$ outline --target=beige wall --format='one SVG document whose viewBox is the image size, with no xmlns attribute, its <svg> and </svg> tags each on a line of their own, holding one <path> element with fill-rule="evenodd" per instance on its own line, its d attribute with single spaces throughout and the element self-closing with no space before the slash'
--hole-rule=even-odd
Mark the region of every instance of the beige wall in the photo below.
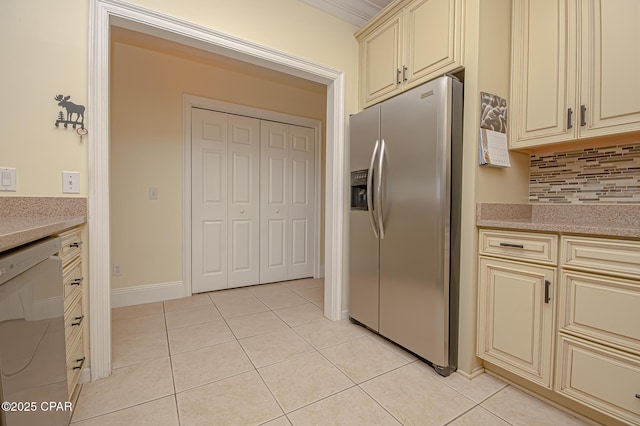
<svg viewBox="0 0 640 426">
<path fill-rule="evenodd" d="M 61 196 L 61 173 L 64 169 L 81 173 L 79 196 L 87 196 L 87 143 L 69 129 L 56 129 L 54 123 L 60 110 L 53 98 L 59 94 L 69 95 L 75 103 L 87 105 L 89 10 L 90 1 L 66 0 L 0 0 L 0 50 L 3 55 L 2 75 L 0 86 L 5 101 L 0 104 L 0 115 L 4 121 L 0 129 L 0 167 L 17 167 L 17 189 L 15 193 L 0 191 L 0 195 L 37 196 Z M 311 7 L 297 0 L 219 0 L 199 1 L 139 0 L 132 3 L 294 55 L 344 72 L 346 81 L 345 114 L 357 112 L 357 44 L 353 35 L 356 27 Z M 92 123 L 85 123 L 90 133 Z"/>
<path fill-rule="evenodd" d="M 191 49 L 175 51 L 164 43 L 153 44 L 154 40 L 147 37 L 140 38 L 134 33 L 116 30 L 112 36 L 111 71 L 111 136 L 110 153 L 111 175 L 111 260 L 122 265 L 122 276 L 112 276 L 112 288 L 181 281 L 182 277 L 182 221 L 183 139 L 182 94 L 188 94 L 320 120 L 324 127 L 326 111 L 326 86 L 301 81 L 232 62 L 227 61 L 210 54 L 198 58 Z M 158 187 L 158 200 L 148 200 L 148 187 Z"/>
<path fill-rule="evenodd" d="M 56 128 L 54 124 L 61 109 L 53 98 L 59 94 L 70 95 L 73 103 L 87 105 L 87 88 L 88 2 L 72 0 L 51 1 L 45 0 L 26 0 L 22 1 L 0 0 L 0 51 L 2 55 L 2 64 L 0 70 L 0 91 L 4 100 L 0 103 L 0 167 L 15 167 L 17 171 L 17 192 L 0 192 L 0 196 L 62 196 L 62 170 L 81 172 L 80 196 L 87 196 L 87 144 L 72 129 Z"/>
<path fill-rule="evenodd" d="M 478 254 L 477 229 L 475 225 L 475 202 L 527 203 L 528 194 L 528 176 L 529 166 L 527 154 L 510 152 L 512 168 L 506 169 L 478 166 L 478 140 L 480 117 L 480 92 L 488 92 L 509 99 L 511 0 L 466 0 L 465 21 L 465 100 L 464 125 L 463 195 L 460 290 L 459 367 L 461 371 L 470 374 L 481 368 L 481 360 L 476 357 L 477 297 Z"/>
<path fill-rule="evenodd" d="M 54 123 L 60 110 L 53 98 L 58 94 L 71 95 L 71 101 L 87 106 L 89 11 L 90 1 L 64 0 L 29 0 L 19 1 L 2 0 L 0 17 L 0 48 L 3 53 L 3 65 L 0 86 L 5 99 L 0 105 L 3 124 L 0 128 L 0 167 L 17 167 L 17 189 L 15 193 L 4 192 L 0 195 L 39 196 L 61 196 L 61 171 L 66 170 L 81 172 L 79 196 L 87 196 L 88 181 L 87 140 L 83 142 L 72 130 L 56 129 Z M 296 0 L 173 1 L 163 0 L 138 0 L 131 3 L 188 21 L 344 72 L 345 80 L 345 117 L 357 111 L 357 44 L 353 35 L 356 27 Z M 161 189 L 159 206 L 164 196 L 177 194 L 179 183 L 175 179 L 175 170 L 164 173 L 158 170 L 148 177 Z M 180 250 L 181 241 L 177 237 L 161 237 L 158 228 L 166 227 L 166 222 L 146 221 L 147 233 L 164 242 L 171 241 L 172 253 Z M 171 272 L 153 273 L 143 281 L 164 282 L 179 279 L 174 265 Z M 179 150 L 174 146 L 157 151 L 153 158 L 145 158 L 144 164 L 158 159 L 180 156 Z M 239 88 L 221 84 L 213 97 L 231 99 Z M 275 96 L 270 109 L 286 110 L 287 97 Z M 140 124 L 149 125 L 149 117 L 157 112 L 155 102 L 146 106 L 147 117 L 141 117 Z M 147 188 L 151 183 L 142 179 L 128 183 L 145 191 L 135 196 L 145 197 Z M 167 93 L 159 92 L 144 95 L 148 99 L 165 102 Z M 137 212 L 130 208 L 131 217 L 146 216 L 150 205 Z M 156 78 L 167 77 L 165 70 L 157 69 L 147 77 Z M 180 213 L 175 206 L 168 206 L 166 214 L 174 218 Z M 265 97 L 274 87 L 264 87 L 253 95 Z M 135 134 L 142 126 L 127 133 L 127 137 L 140 139 L 145 135 Z M 176 137 L 176 128 L 168 128 L 165 137 Z M 145 249 L 134 245 L 130 249 L 136 256 Z M 140 266 L 152 270 L 158 267 L 143 262 Z M 113 219 L 113 226 L 124 220 L 120 217 Z M 161 130 L 166 123 L 156 121 Z M 125 263 L 123 272 L 132 271 Z M 86 122 L 87 129 L 91 132 L 91 122 Z M 182 110 L 176 109 L 175 114 L 180 115 Z M 114 286 L 125 285 L 117 281 Z M 144 152 L 137 152 L 138 159 Z"/>
</svg>

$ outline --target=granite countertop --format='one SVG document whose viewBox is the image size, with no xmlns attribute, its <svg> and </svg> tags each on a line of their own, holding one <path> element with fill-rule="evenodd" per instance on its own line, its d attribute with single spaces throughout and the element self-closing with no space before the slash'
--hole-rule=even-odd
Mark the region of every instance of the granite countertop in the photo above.
<svg viewBox="0 0 640 426">
<path fill-rule="evenodd" d="M 476 210 L 476 223 L 477 227 L 496 228 L 526 231 L 543 231 L 564 234 L 577 234 L 607 237 L 614 237 L 640 239 L 640 205 L 564 205 L 542 204 L 513 204 L 477 203 Z"/>
<path fill-rule="evenodd" d="M 0 252 L 58 233 L 86 222 L 86 198 L 45 197 L 0 197 Z"/>
</svg>

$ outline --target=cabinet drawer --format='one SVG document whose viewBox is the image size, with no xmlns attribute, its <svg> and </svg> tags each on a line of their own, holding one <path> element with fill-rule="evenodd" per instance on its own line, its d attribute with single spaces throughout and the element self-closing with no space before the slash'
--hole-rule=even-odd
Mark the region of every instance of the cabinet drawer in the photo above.
<svg viewBox="0 0 640 426">
<path fill-rule="evenodd" d="M 67 303 L 75 298 L 76 295 L 82 287 L 83 282 L 82 271 L 82 265 L 81 258 L 79 257 L 73 260 L 68 264 L 63 267 L 63 278 L 65 306 L 65 311 L 67 308 Z"/>
<path fill-rule="evenodd" d="M 591 272 L 599 272 L 610 275 L 616 275 L 631 278 L 640 279 L 640 243 L 631 241 L 600 239 L 581 237 L 563 237 L 561 243 L 561 262 L 563 267 L 573 268 Z"/>
<path fill-rule="evenodd" d="M 71 302 L 69 307 L 65 314 L 65 341 L 70 342 L 74 341 L 76 337 L 82 330 L 82 324 L 84 320 L 82 309 L 82 299 L 79 295 Z"/>
<path fill-rule="evenodd" d="M 60 256 L 64 266 L 75 257 L 79 255 L 81 251 L 82 240 L 81 237 L 81 229 L 77 228 L 65 232 L 58 235 L 61 237 L 61 245 Z"/>
<path fill-rule="evenodd" d="M 599 340 L 606 344 L 610 344 L 640 354 L 640 283 L 628 280 L 569 271 L 563 271 L 561 275 L 559 323 L 560 330 L 585 337 Z"/>
<path fill-rule="evenodd" d="M 81 333 L 75 341 L 71 342 L 71 346 L 68 346 L 67 351 L 67 379 L 69 396 L 71 397 L 80 377 L 81 372 L 86 360 L 84 353 L 84 344 L 82 335 Z"/>
<path fill-rule="evenodd" d="M 480 232 L 480 254 L 498 256 L 513 259 L 517 259 L 534 262 L 553 265 L 557 264 L 557 252 L 558 240 L 556 235 L 526 233 L 520 232 L 488 230 L 482 229 Z"/>
<path fill-rule="evenodd" d="M 558 356 L 558 379 L 556 383 L 556 390 L 560 393 L 575 400 L 579 401 L 632 424 L 637 424 L 640 413 L 640 357 L 635 356 L 560 334 Z"/>
</svg>

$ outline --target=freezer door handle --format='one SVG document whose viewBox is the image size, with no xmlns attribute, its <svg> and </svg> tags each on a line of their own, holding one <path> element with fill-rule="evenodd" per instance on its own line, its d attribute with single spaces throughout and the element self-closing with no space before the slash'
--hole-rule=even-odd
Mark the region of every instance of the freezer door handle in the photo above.
<svg viewBox="0 0 640 426">
<path fill-rule="evenodd" d="M 384 218 L 382 208 L 382 194 L 383 172 L 383 168 L 384 158 L 386 150 L 386 145 L 384 139 L 382 139 L 380 154 L 378 158 L 378 167 L 376 199 L 378 224 L 379 227 L 380 239 L 384 239 Z"/>
<path fill-rule="evenodd" d="M 378 238 L 378 229 L 373 212 L 373 202 L 371 197 L 373 184 L 373 173 L 375 162 L 379 147 L 379 140 L 376 140 L 375 146 L 373 152 L 371 159 L 370 165 L 367 176 L 367 208 L 372 229 L 377 240 Z"/>
</svg>

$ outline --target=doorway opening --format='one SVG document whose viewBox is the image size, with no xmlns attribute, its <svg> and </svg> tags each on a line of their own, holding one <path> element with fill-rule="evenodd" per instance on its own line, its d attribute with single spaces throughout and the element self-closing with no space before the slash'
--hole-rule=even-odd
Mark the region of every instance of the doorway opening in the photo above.
<svg viewBox="0 0 640 426">
<path fill-rule="evenodd" d="M 344 115 L 345 77 L 342 72 L 284 53 L 149 10 L 124 3 L 107 0 L 92 0 L 90 5 L 89 68 L 89 88 L 88 119 L 92 127 L 89 137 L 89 174 L 88 225 L 90 237 L 89 246 L 89 270 L 91 278 L 90 313 L 91 380 L 109 376 L 111 369 L 111 328 L 110 323 L 111 291 L 109 149 L 110 102 L 109 85 L 110 55 L 110 34 L 112 26 L 125 28 L 248 62 L 326 85 L 327 91 L 327 131 L 325 227 L 326 249 L 325 261 L 324 314 L 330 319 L 340 319 L 342 312 L 344 197 Z"/>
</svg>

